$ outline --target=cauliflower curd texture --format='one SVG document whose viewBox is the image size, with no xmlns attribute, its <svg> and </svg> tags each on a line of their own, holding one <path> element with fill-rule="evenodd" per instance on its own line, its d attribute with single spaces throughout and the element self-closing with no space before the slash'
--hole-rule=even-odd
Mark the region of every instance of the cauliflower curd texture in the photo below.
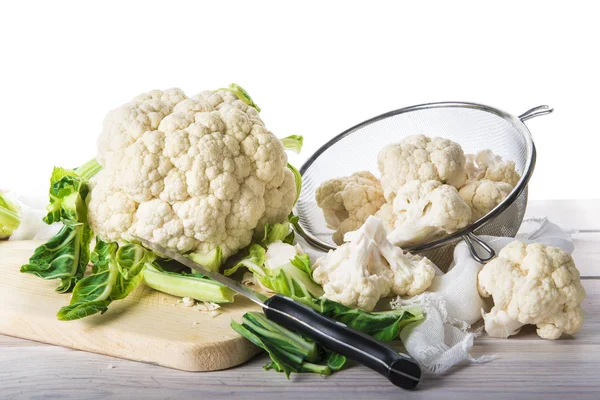
<svg viewBox="0 0 600 400">
<path fill-rule="evenodd" d="M 537 326 L 537 334 L 543 339 L 558 339 L 563 333 L 573 334 L 579 331 L 583 325 L 584 317 L 581 304 L 587 294 L 580 281 L 580 275 L 571 256 L 560 248 L 548 246 L 538 243 L 528 244 L 518 241 L 513 241 L 502 249 L 497 258 L 485 265 L 478 275 L 478 289 L 481 296 L 486 297 L 493 296 L 494 306 L 489 313 L 483 315 L 486 331 L 490 336 L 504 338 L 516 334 L 523 325 L 532 324 Z"/>
<path fill-rule="evenodd" d="M 515 187 L 521 177 L 516 171 L 514 161 L 504 160 L 499 156 L 495 154 L 491 150 L 487 149 L 474 154 L 467 154 L 465 168 L 468 180 L 489 180 L 495 182 L 503 182 Z"/>
<path fill-rule="evenodd" d="M 386 206 L 378 215 L 382 216 L 388 226 L 389 234 L 388 239 L 396 245 L 403 246 L 413 245 L 454 232 L 468 225 L 471 218 L 471 209 L 460 196 L 456 188 L 452 186 L 443 184 L 438 181 L 431 180 L 426 182 L 416 181 L 410 181 L 399 189 L 391 207 L 391 214 Z"/>
<path fill-rule="evenodd" d="M 88 215 L 91 228 L 102 240 L 115 241 L 136 235 L 181 253 L 192 252 L 204 254 L 220 246 L 225 258 L 248 245 L 254 233 L 260 234 L 265 224 L 285 221 L 292 208 L 296 195 L 294 175 L 287 167 L 287 157 L 282 142 L 265 127 L 256 110 L 227 90 L 205 91 L 189 98 L 178 88 L 163 91 L 157 90 L 140 95 L 107 115 L 99 138 L 97 159 L 104 168 L 92 183 Z"/>
<path fill-rule="evenodd" d="M 334 229 L 333 239 L 336 244 L 342 245 L 345 233 L 359 229 L 370 215 L 374 215 L 385 202 L 381 183 L 371 172 L 363 171 L 355 173 L 348 177 L 331 179 L 322 183 L 317 189 L 315 196 L 318 205 L 323 211 L 327 225 L 330 229 Z"/>
<path fill-rule="evenodd" d="M 397 191 L 406 183 L 414 180 L 423 181 L 434 180 L 457 187 L 463 186 L 466 178 L 465 171 L 465 155 L 460 145 L 450 140 L 436 137 L 432 138 L 422 135 L 413 135 L 405 138 L 398 143 L 388 145 L 381 150 L 378 155 L 378 167 L 381 173 L 381 181 L 386 199 L 390 202 L 394 199 Z"/>
</svg>

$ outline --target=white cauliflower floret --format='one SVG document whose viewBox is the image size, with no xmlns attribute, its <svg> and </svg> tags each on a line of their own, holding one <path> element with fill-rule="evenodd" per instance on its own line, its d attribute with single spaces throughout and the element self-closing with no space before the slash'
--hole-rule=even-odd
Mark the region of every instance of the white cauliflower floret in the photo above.
<svg viewBox="0 0 600 400">
<path fill-rule="evenodd" d="M 438 181 L 431 180 L 426 182 L 412 181 L 405 184 L 398 192 L 393 202 L 392 209 L 393 230 L 389 233 L 388 238 L 393 244 L 401 246 L 411 245 L 424 242 L 454 232 L 467 226 L 471 220 L 471 210 L 469 206 L 459 195 L 458 191 L 452 186 L 443 184 Z M 385 218 L 390 218 L 389 207 L 383 213 Z"/>
<path fill-rule="evenodd" d="M 351 307 L 357 307 L 369 311 L 373 310 L 379 300 L 390 295 L 415 295 L 423 292 L 430 286 L 435 273 L 435 267 L 433 263 L 424 257 L 403 252 L 400 248 L 394 247 L 386 238 L 387 233 L 381 220 L 371 215 L 359 230 L 347 233 L 345 239 L 349 242 L 344 244 L 337 249 L 318 259 L 313 266 L 313 279 L 324 287 L 325 297 Z"/>
<path fill-rule="evenodd" d="M 474 154 L 467 154 L 465 170 L 469 181 L 476 180 L 488 180 L 496 182 L 504 182 L 511 185 L 514 189 L 520 178 L 520 176 L 515 168 L 515 162 L 509 160 L 505 161 L 499 156 L 494 154 L 491 150 L 487 149 Z"/>
<path fill-rule="evenodd" d="M 470 181 L 459 190 L 459 196 L 471 207 L 471 222 L 474 222 L 487 214 L 500 203 L 509 195 L 513 188 L 510 184 L 503 182 L 496 182 L 486 179 L 482 180 L 478 180 Z"/>
<path fill-rule="evenodd" d="M 381 219 L 386 230 L 389 232 L 393 231 L 396 218 L 393 212 L 393 205 L 389 203 L 384 203 L 380 208 L 375 214 L 375 216 Z"/>
<path fill-rule="evenodd" d="M 377 244 L 381 255 L 385 260 L 392 271 L 394 277 L 392 289 L 392 293 L 399 296 L 413 296 L 422 293 L 430 286 L 435 275 L 436 268 L 435 264 L 425 257 L 404 252 L 401 248 L 393 245 L 387 238 L 387 231 L 382 220 L 373 217 L 369 217 L 369 221 L 363 229 L 368 230 Z M 347 235 L 350 240 L 358 233 L 352 232 Z"/>
<path fill-rule="evenodd" d="M 584 319 L 581 303 L 587 295 L 580 281 L 580 275 L 571 256 L 561 249 L 537 243 L 527 245 L 519 241 L 513 241 L 501 250 L 497 258 L 485 265 L 478 275 L 478 289 L 481 296 L 486 297 L 493 296 L 494 306 L 490 313 L 484 314 L 486 332 L 491 336 L 504 338 L 516 334 L 523 325 L 532 324 L 537 326 L 537 334 L 544 339 L 558 339 L 563 333 L 574 334 L 581 329 Z"/>
<path fill-rule="evenodd" d="M 392 202 L 397 192 L 405 183 L 415 180 L 423 181 L 434 180 L 457 187 L 465 183 L 465 156 L 460 145 L 450 140 L 441 138 L 432 138 L 422 135 L 408 136 L 400 142 L 386 146 L 378 153 L 378 166 L 381 173 L 381 182 L 385 196 L 388 202 Z"/>
<path fill-rule="evenodd" d="M 370 215 L 374 215 L 385 202 L 380 182 L 374 175 L 366 171 L 361 171 L 347 177 L 331 179 L 324 182 L 317 188 L 315 196 L 318 205 L 323 211 L 327 225 L 331 229 L 336 230 L 333 235 L 334 242 L 339 245 L 343 243 L 345 233 L 359 229 Z"/>
<path fill-rule="evenodd" d="M 89 196 L 88 217 L 91 227 L 101 239 L 115 241 L 136 235 L 179 252 L 195 252 L 204 254 L 220 246 L 225 258 L 249 244 L 255 231 L 262 232 L 264 223 L 282 222 L 286 219 L 295 201 L 296 189 L 294 175 L 287 167 L 287 156 L 282 142 L 265 128 L 256 110 L 226 90 L 206 91 L 188 99 L 179 88 L 153 92 L 141 95 L 107 115 L 98 143 L 98 160 L 104 167 L 97 177 Z"/>
<path fill-rule="evenodd" d="M 371 312 L 379 300 L 390 295 L 393 281 L 393 273 L 384 262 L 375 243 L 365 235 L 350 243 L 346 243 L 334 251 L 330 251 L 327 256 L 318 259 L 314 265 L 313 278 L 316 282 L 322 285 L 325 293 L 324 297 L 351 307 L 357 307 Z"/>
</svg>

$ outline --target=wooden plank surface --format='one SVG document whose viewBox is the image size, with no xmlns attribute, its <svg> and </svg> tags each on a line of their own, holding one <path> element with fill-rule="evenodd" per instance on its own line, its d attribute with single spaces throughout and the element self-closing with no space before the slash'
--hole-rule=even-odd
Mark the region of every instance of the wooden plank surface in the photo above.
<svg viewBox="0 0 600 400">
<path fill-rule="evenodd" d="M 583 199 L 579 200 L 562 200 L 540 201 L 531 201 L 528 203 L 525 217 L 547 217 L 552 221 L 565 229 L 578 230 L 590 230 L 600 232 L 600 200 L 596 199 Z"/>
<path fill-rule="evenodd" d="M 582 330 L 576 337 L 552 341 L 539 340 L 531 329 L 509 340 L 492 339 L 484 336 L 477 340 L 472 355 L 497 354 L 498 358 L 492 362 L 480 365 L 468 364 L 441 378 L 426 377 L 417 391 L 406 392 L 393 387 L 383 378 L 361 366 L 355 365 L 330 377 L 320 377 L 306 374 L 293 376 L 288 382 L 283 375 L 261 369 L 267 359 L 263 354 L 239 367 L 222 371 L 195 373 L 185 372 L 47 345 L 0 335 L 0 398 L 15 399 L 38 397 L 56 397 L 70 399 L 93 398 L 164 398 L 281 399 L 286 398 L 361 399 L 366 398 L 387 399 L 454 399 L 477 398 L 600 399 L 600 380 L 597 376 L 600 368 L 600 278 L 600 234 L 593 232 L 583 232 L 575 235 L 576 249 L 574 256 L 584 278 L 583 282 L 588 294 L 583 306 L 586 314 L 586 321 Z M 561 201 L 533 202 L 527 215 L 538 216 L 549 215 L 571 229 L 600 232 L 600 201 L 577 201 L 574 205 Z"/>
<path fill-rule="evenodd" d="M 264 356 L 259 356 L 240 367 L 231 370 L 201 373 L 190 373 L 54 347 L 32 345 L 26 341 L 20 341 L 18 345 L 8 346 L 0 341 L 2 348 L 1 365 L 10 366 L 4 381 L 0 374 L 0 386 L 7 398 L 24 398 L 31 394 L 45 394 L 68 399 L 80 399 L 78 389 L 86 388 L 86 398 L 103 398 L 107 396 L 134 398 L 144 391 L 144 398 L 202 398 L 278 400 L 292 398 L 362 399 L 366 398 L 387 399 L 401 398 L 412 399 L 463 399 L 475 396 L 484 399 L 490 398 L 597 399 L 600 383 L 597 376 L 600 365 L 600 280 L 585 280 L 584 284 L 588 293 L 584 306 L 587 320 L 582 331 L 575 338 L 556 341 L 545 341 L 538 338 L 532 330 L 509 340 L 492 339 L 484 337 L 477 341 L 472 355 L 497 354 L 498 358 L 489 364 L 467 365 L 442 378 L 425 378 L 416 392 L 404 392 L 388 383 L 386 379 L 361 366 L 355 365 L 330 377 L 321 377 L 304 374 L 294 374 L 288 382 L 283 375 L 261 369 L 268 359 Z M 35 370 L 35 380 L 31 376 L 31 370 Z"/>
<path fill-rule="evenodd" d="M 30 274 L 21 274 L 18 269 L 26 262 L 40 242 L 28 241 L 1 241 L 0 247 L 0 333 L 7 335 L 88 351 L 190 371 L 203 371 L 229 368 L 246 361 L 258 352 L 256 348 L 229 327 L 231 319 L 241 320 L 243 313 L 260 308 L 247 299 L 238 297 L 234 303 L 221 308 L 222 313 L 214 318 L 211 313 L 177 303 L 178 298 L 163 294 L 141 285 L 124 300 L 113 302 L 104 316 L 99 314 L 77 321 L 59 321 L 56 317 L 56 312 L 69 302 L 70 295 L 60 295 L 55 292 L 56 282 L 43 280 Z"/>
</svg>

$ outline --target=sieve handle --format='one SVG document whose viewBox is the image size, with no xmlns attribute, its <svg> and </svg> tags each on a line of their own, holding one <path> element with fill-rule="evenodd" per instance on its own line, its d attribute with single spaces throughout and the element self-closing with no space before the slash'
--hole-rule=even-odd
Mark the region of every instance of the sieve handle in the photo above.
<svg viewBox="0 0 600 400">
<path fill-rule="evenodd" d="M 495 253 L 494 249 L 481 239 L 471 232 L 463 236 L 463 238 L 467 244 L 472 257 L 480 263 L 484 263 L 490 260 L 495 257 Z M 484 251 L 485 255 L 480 255 L 475 247 L 476 242 Z"/>
<path fill-rule="evenodd" d="M 524 122 L 532 118 L 545 115 L 552 113 L 554 109 L 547 105 L 540 105 L 540 106 L 532 108 L 533 109 L 528 110 L 522 114 L 517 117 L 523 122 Z"/>
</svg>

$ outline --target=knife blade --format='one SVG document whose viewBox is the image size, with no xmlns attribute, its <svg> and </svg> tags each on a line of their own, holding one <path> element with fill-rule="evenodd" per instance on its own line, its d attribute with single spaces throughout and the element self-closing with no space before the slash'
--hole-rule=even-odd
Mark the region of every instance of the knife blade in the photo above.
<svg viewBox="0 0 600 400">
<path fill-rule="evenodd" d="M 184 256 L 168 249 L 160 245 L 139 237 L 133 236 L 133 238 L 137 240 L 146 247 L 158 253 L 163 254 L 179 263 L 184 265 L 195 271 L 196 271 L 228 287 L 238 293 L 254 302 L 264 308 L 267 297 L 260 294 L 254 291 L 248 287 L 220 273 L 209 271 L 199 264 Z"/>
<path fill-rule="evenodd" d="M 370 336 L 351 328 L 340 322 L 329 318 L 309 307 L 281 294 L 277 294 L 269 298 L 258 293 L 236 281 L 219 273 L 207 270 L 201 265 L 184 256 L 145 239 L 133 236 L 135 239 L 151 250 L 164 255 L 226 286 L 262 307 L 266 317 L 287 328 L 301 333 L 334 351 L 363 364 L 388 378 L 394 385 L 407 389 L 414 389 L 421 379 L 421 371 L 417 362 L 409 356 L 398 352 L 384 343 L 378 341 Z"/>
</svg>

